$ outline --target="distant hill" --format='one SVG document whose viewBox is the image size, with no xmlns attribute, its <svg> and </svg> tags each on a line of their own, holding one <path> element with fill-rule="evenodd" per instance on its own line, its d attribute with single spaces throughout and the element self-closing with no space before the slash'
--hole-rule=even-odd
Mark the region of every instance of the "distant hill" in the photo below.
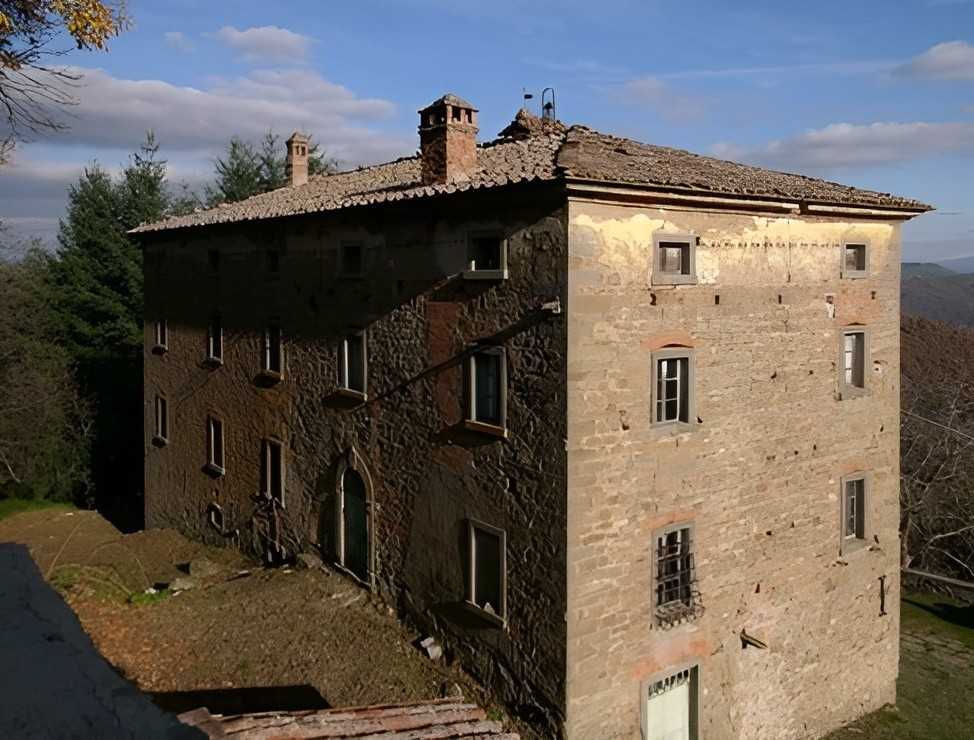
<svg viewBox="0 0 974 740">
<path fill-rule="evenodd" d="M 904 314 L 940 321 L 957 326 L 974 327 L 974 274 L 962 274 L 952 273 L 937 265 L 928 265 L 920 263 L 911 263 L 917 267 L 907 267 L 909 263 L 903 265 L 903 277 L 901 285 L 901 309 Z M 938 266 L 942 273 L 937 271 Z"/>
<path fill-rule="evenodd" d="M 936 263 L 905 262 L 901 264 L 902 270 L 902 279 L 906 279 L 914 277 L 945 277 L 957 274 L 956 272 L 941 265 Z"/>
<path fill-rule="evenodd" d="M 937 263 L 941 266 L 945 267 L 954 272 L 966 274 L 974 274 L 974 255 L 947 260 L 942 260 Z"/>
</svg>

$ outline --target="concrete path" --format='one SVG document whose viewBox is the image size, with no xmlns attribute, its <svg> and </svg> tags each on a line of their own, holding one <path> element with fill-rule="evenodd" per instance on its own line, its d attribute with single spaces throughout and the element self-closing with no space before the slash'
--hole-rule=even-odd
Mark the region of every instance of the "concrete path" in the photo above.
<svg viewBox="0 0 974 740">
<path fill-rule="evenodd" d="M 97 651 L 73 612 L 44 580 L 26 547 L 18 544 L 0 543 L 0 737 L 14 740 L 42 738 L 61 739 L 170 738 L 176 740 L 205 737 L 201 732 L 186 726 L 153 705 L 148 698 L 115 672 Z"/>
</svg>

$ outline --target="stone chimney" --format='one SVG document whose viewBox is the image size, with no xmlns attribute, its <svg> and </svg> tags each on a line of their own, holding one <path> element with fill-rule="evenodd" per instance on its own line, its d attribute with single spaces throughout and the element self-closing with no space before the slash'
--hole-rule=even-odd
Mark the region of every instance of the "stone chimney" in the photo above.
<svg viewBox="0 0 974 740">
<path fill-rule="evenodd" d="M 422 170 L 422 182 L 426 185 L 468 180 L 477 168 L 477 111 L 471 104 L 452 94 L 447 94 L 420 111 L 420 123 L 419 128 Z"/>
<path fill-rule="evenodd" d="M 309 137 L 298 132 L 294 132 L 286 142 L 287 151 L 285 172 L 288 186 L 297 186 L 306 184 L 308 180 L 309 168 L 308 163 Z"/>
</svg>

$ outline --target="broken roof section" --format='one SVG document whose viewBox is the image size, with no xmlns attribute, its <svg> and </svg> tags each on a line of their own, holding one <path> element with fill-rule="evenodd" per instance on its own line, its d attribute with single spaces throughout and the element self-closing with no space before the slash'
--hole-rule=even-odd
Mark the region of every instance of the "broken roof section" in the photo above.
<svg viewBox="0 0 974 740">
<path fill-rule="evenodd" d="M 148 233 L 219 224 L 254 221 L 317 213 L 364 205 L 430 197 L 450 193 L 491 188 L 536 181 L 583 181 L 646 188 L 683 194 L 744 199 L 755 198 L 817 205 L 901 211 L 910 217 L 933 208 L 915 200 L 795 174 L 784 173 L 603 134 L 583 126 L 567 127 L 559 122 L 546 122 L 522 110 L 497 140 L 477 146 L 477 168 L 466 180 L 428 185 L 422 184 L 420 156 L 415 156 L 335 174 L 314 176 L 304 185 L 285 187 L 240 201 L 138 227 L 131 233 Z"/>
<path fill-rule="evenodd" d="M 417 703 L 342 709 L 272 712 L 224 716 L 210 714 L 204 707 L 178 716 L 181 721 L 205 733 L 209 738 L 233 738 L 237 740 L 281 740 L 285 738 L 347 738 L 364 737 L 385 740 L 411 740 L 459 738 L 470 740 L 518 740 L 519 734 L 506 732 L 500 722 L 486 719 L 485 711 L 474 704 L 448 698 Z"/>
</svg>

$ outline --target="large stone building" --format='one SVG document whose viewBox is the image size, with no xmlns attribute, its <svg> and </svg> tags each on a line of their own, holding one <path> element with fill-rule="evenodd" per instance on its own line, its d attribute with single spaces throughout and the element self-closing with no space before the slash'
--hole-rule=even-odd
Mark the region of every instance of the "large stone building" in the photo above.
<svg viewBox="0 0 974 740">
<path fill-rule="evenodd" d="M 578 738 L 795 738 L 815 736 L 895 699 L 898 658 L 898 437 L 900 224 L 929 208 L 915 201 L 639 143 L 521 114 L 493 142 L 477 145 L 477 110 L 448 95 L 420 112 L 420 155 L 335 175 L 308 178 L 307 139 L 297 134 L 287 142 L 291 186 L 247 200 L 139 228 L 145 252 L 146 519 L 149 526 L 173 526 L 197 538 L 241 546 L 276 561 L 313 548 L 420 628 L 436 634 L 462 663 L 545 735 Z"/>
</svg>

